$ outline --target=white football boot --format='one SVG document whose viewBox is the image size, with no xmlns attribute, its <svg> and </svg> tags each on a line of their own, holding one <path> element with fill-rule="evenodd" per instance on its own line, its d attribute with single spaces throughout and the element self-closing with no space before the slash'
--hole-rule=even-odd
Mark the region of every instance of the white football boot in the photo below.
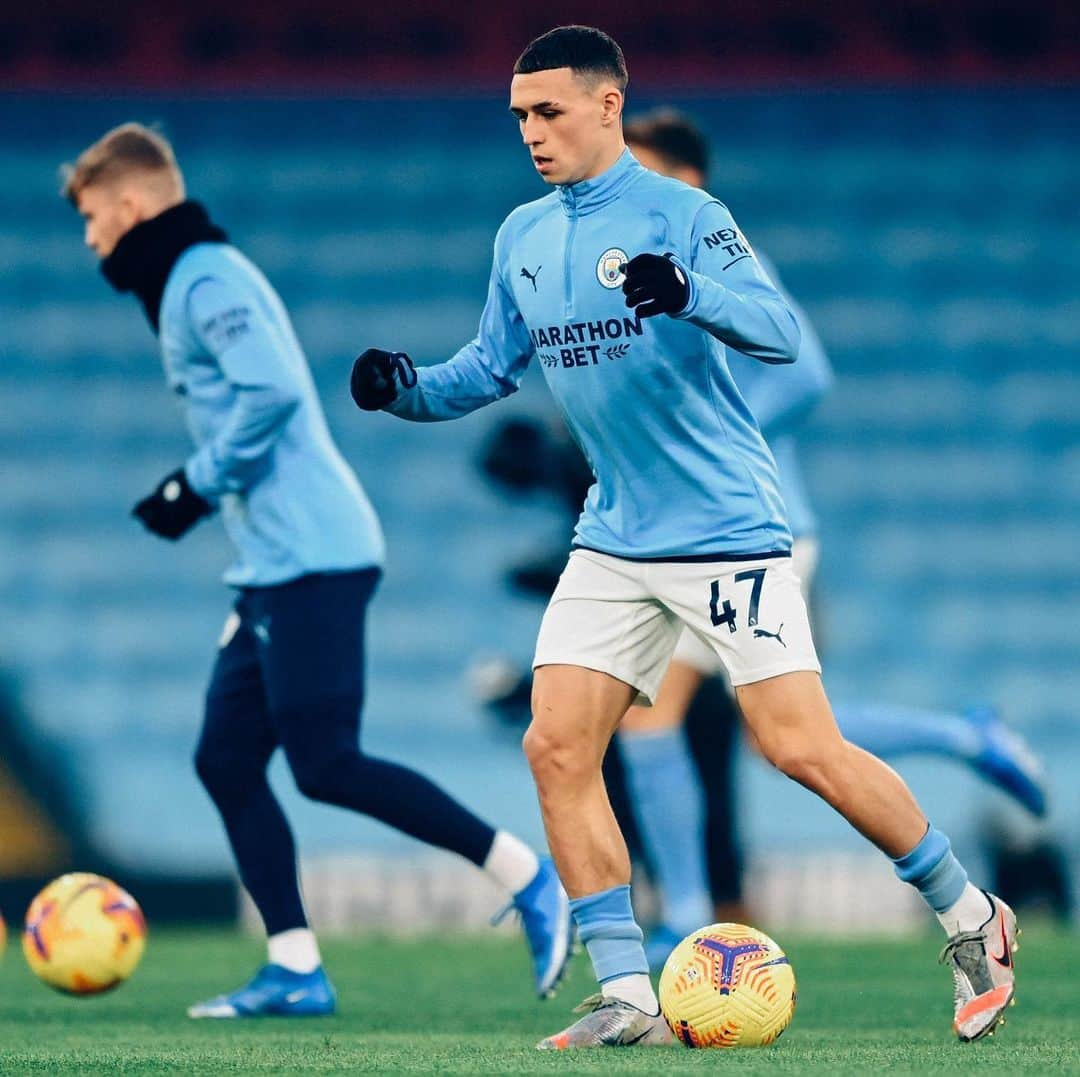
<svg viewBox="0 0 1080 1077">
<path fill-rule="evenodd" d="M 663 1015 L 650 1015 L 622 999 L 596 994 L 584 1000 L 573 1012 L 586 1012 L 585 1016 L 567 1028 L 542 1040 L 537 1046 L 540 1050 L 561 1050 L 607 1046 L 615 1047 L 669 1045 L 675 1042 Z"/>
<path fill-rule="evenodd" d="M 954 981 L 954 1030 L 961 1041 L 968 1042 L 993 1034 L 994 1028 L 1005 1023 L 1004 1010 L 1014 1002 L 1014 953 L 1018 950 L 1016 917 L 1010 907 L 993 895 L 983 891 L 991 905 L 991 914 L 978 930 L 957 933 L 948 940 L 939 960 L 950 965 Z"/>
</svg>

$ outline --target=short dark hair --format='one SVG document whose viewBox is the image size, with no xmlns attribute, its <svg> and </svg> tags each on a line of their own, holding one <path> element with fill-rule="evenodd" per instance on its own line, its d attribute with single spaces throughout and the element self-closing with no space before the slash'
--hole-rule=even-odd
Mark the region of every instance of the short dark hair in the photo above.
<svg viewBox="0 0 1080 1077">
<path fill-rule="evenodd" d="M 570 25 L 555 28 L 534 39 L 520 55 L 514 66 L 514 74 L 527 74 L 566 67 L 575 73 L 591 79 L 609 78 L 624 92 L 628 82 L 626 62 L 620 46 L 607 34 L 596 28 L 578 25 Z"/>
<path fill-rule="evenodd" d="M 709 148 L 707 140 L 700 130 L 689 118 L 673 109 L 659 109 L 631 119 L 624 125 L 624 138 L 628 144 L 641 146 L 652 150 L 665 160 L 669 165 L 691 167 L 707 176 L 709 165 Z"/>
</svg>

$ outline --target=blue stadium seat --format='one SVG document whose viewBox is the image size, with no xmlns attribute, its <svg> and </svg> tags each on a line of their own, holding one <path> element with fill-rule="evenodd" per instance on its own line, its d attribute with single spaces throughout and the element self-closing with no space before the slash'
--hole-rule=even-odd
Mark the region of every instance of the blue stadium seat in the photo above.
<svg viewBox="0 0 1080 1077">
<path fill-rule="evenodd" d="M 838 369 L 838 388 L 805 435 L 806 466 L 822 521 L 822 639 L 829 685 L 838 697 L 949 705 L 990 697 L 1014 706 L 1011 716 L 1037 741 L 1075 714 L 1080 493 L 1078 337 L 1080 151 L 1059 141 L 1066 98 L 1032 92 L 1031 125 L 1005 154 L 990 133 L 997 97 L 972 93 L 948 102 L 949 119 L 924 128 L 928 94 L 888 97 L 891 129 L 918 135 L 919 153 L 881 131 L 881 95 L 745 96 L 738 103 L 687 101 L 694 114 L 726 135 L 715 165 L 715 188 L 815 319 Z M 471 461 L 484 435 L 513 408 L 549 409 L 534 372 L 516 402 L 439 429 L 355 415 L 343 385 L 350 357 L 368 343 L 407 347 L 422 362 L 444 358 L 473 334 L 485 289 L 495 228 L 511 206 L 540 194 L 500 101 L 409 102 L 409 126 L 391 148 L 381 122 L 356 120 L 354 102 L 293 103 L 287 140 L 270 102 L 218 102 L 209 128 L 200 102 L 158 101 L 134 111 L 166 119 L 194 190 L 265 269 L 291 308 L 341 443 L 383 516 L 391 553 L 371 628 L 370 746 L 418 762 L 492 815 L 540 838 L 528 776 L 514 739 L 495 736 L 467 697 L 462 676 L 472 653 L 508 650 L 526 662 L 541 609 L 503 590 L 501 568 L 561 531 L 555 512 L 506 503 L 482 484 Z M 110 103 L 26 96 L 8 103 L 23 122 L 0 127 L 0 258 L 5 266 L 0 345 L 0 658 L 21 677 L 34 722 L 72 751 L 102 839 L 116 855 L 146 866 L 215 868 L 227 864 L 225 846 L 189 767 L 203 687 L 230 598 L 216 582 L 229 554 L 215 523 L 174 549 L 141 534 L 127 518 L 130 503 L 188 451 L 150 335 L 135 304 L 112 295 L 80 243 L 80 223 L 55 195 L 54 166 L 104 126 L 128 116 Z M 300 823 L 322 843 L 390 841 L 342 814 L 304 807 Z M 783 807 L 750 825 L 775 845 L 798 845 L 800 832 Z M 1053 765 L 1080 764 L 1076 742 Z M 444 133 L 451 108 L 458 135 Z"/>
</svg>

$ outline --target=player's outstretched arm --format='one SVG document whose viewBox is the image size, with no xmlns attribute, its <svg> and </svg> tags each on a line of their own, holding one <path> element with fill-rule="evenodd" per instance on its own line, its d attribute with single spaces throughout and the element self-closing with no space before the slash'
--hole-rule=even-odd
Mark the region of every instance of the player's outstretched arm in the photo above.
<svg viewBox="0 0 1080 1077">
<path fill-rule="evenodd" d="M 198 340 L 218 364 L 234 391 L 233 404 L 214 437 L 202 446 L 188 461 L 184 470 L 193 490 L 212 502 L 225 493 L 246 491 L 263 477 L 274 446 L 301 400 L 300 374 L 293 357 L 281 344 L 241 285 L 214 277 L 206 277 L 195 283 L 187 299 L 191 328 Z"/>
<path fill-rule="evenodd" d="M 490 278 L 487 299 L 476 338 L 446 362 L 416 369 L 405 353 L 368 349 L 354 361 L 350 385 L 353 399 L 362 410 L 386 410 L 402 418 L 417 421 L 441 421 L 460 417 L 516 391 L 531 357 L 532 343 L 511 292 L 503 280 L 497 253 Z"/>
<path fill-rule="evenodd" d="M 751 248 L 737 228 L 727 208 L 713 200 L 702 207 L 696 215 L 690 240 L 690 249 L 685 258 L 640 255 L 628 263 L 624 288 L 629 306 L 636 307 L 644 317 L 665 313 L 700 326 L 725 344 L 749 356 L 770 363 L 791 363 L 797 359 L 800 339 L 799 327 L 785 300 L 761 268 Z"/>
</svg>

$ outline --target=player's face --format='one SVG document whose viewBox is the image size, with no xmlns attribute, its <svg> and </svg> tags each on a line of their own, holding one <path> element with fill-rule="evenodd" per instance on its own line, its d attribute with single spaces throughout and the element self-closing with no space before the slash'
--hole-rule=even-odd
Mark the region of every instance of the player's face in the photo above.
<svg viewBox="0 0 1080 1077">
<path fill-rule="evenodd" d="M 610 83 L 602 82 L 594 86 L 567 67 L 513 76 L 509 108 L 518 121 L 524 143 L 530 151 L 536 170 L 547 183 L 565 185 L 594 177 L 611 165 L 622 148 L 620 115 L 623 95 Z"/>
<path fill-rule="evenodd" d="M 101 258 L 105 258 L 112 253 L 120 239 L 139 221 L 140 217 L 135 200 L 121 188 L 114 185 L 104 184 L 97 186 L 89 186 L 80 191 L 77 197 L 77 208 L 85 223 L 84 242 Z"/>
</svg>

